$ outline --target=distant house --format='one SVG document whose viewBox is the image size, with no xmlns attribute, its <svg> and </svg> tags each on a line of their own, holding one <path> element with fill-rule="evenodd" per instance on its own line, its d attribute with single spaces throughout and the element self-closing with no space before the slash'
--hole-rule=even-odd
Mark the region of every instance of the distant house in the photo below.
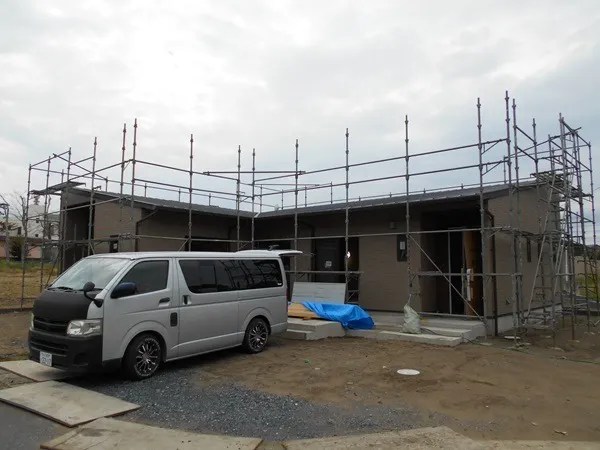
<svg viewBox="0 0 600 450">
<path fill-rule="evenodd" d="M 27 243 L 28 250 L 27 259 L 40 259 L 43 253 L 45 260 L 50 260 L 56 253 L 57 242 L 59 238 L 59 228 L 60 214 L 52 213 L 44 214 L 44 205 L 32 204 L 28 208 L 27 235 Z M 21 238 L 21 241 L 25 236 L 25 231 L 22 222 L 13 218 L 8 220 L 8 233 L 6 229 L 6 221 L 0 221 L 0 259 L 6 258 L 7 251 L 10 256 L 10 250 L 7 244 L 7 236 L 9 244 L 13 238 Z"/>
</svg>

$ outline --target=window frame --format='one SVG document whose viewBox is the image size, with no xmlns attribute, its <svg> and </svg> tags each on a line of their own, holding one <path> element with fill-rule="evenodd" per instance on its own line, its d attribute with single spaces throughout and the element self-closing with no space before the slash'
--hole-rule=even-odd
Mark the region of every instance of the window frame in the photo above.
<svg viewBox="0 0 600 450">
<path fill-rule="evenodd" d="M 231 277 L 223 265 L 223 259 L 203 258 L 177 258 L 177 265 L 186 287 L 189 292 L 194 295 L 213 294 L 217 293 L 232 292 L 239 290 L 235 286 Z M 187 279 L 186 278 L 184 270 L 181 265 L 182 262 L 207 263 L 212 264 L 215 277 L 215 288 L 199 292 L 195 292 L 191 289 Z M 223 281 L 223 274 L 228 282 L 228 286 L 224 284 L 219 284 L 220 281 Z M 224 270 L 219 271 L 219 266 Z"/>
<path fill-rule="evenodd" d="M 158 259 L 144 259 L 136 261 L 132 266 L 128 268 L 124 274 L 121 277 L 119 281 L 113 288 L 113 290 L 122 283 L 126 282 L 128 281 L 124 281 L 126 278 L 134 269 L 143 264 L 152 263 L 166 263 L 166 279 L 165 284 L 162 288 L 144 292 L 140 292 L 136 289 L 136 293 L 129 296 L 121 297 L 124 298 L 128 298 L 143 295 L 152 294 L 170 289 L 171 273 L 171 258 L 160 258 Z M 139 285 L 136 281 L 136 286 L 140 287 Z"/>
</svg>

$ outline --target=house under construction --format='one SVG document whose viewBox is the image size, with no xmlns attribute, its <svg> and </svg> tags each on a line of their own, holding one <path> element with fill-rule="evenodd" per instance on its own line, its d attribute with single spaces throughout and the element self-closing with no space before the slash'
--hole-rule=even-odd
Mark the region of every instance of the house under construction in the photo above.
<svg viewBox="0 0 600 450">
<path fill-rule="evenodd" d="M 97 168 L 97 141 L 90 157 L 75 161 L 71 150 L 30 166 L 28 194 L 45 197 L 60 196 L 60 239 L 44 243 L 59 248 L 54 264 L 63 270 L 90 253 L 160 250 L 201 251 L 229 251 L 276 246 L 301 250 L 305 255 L 285 263 L 291 280 L 346 283 L 346 301 L 358 304 L 366 310 L 401 312 L 407 303 L 424 315 L 448 315 L 483 321 L 490 336 L 512 328 L 520 331 L 532 326 L 554 329 L 560 317 L 597 314 L 596 239 L 591 145 L 560 115 L 555 132 L 539 139 L 535 120 L 525 128 L 517 123 L 517 106 L 506 93 L 504 134 L 494 139 L 482 138 L 481 105 L 477 100 L 477 140 L 463 146 L 412 153 L 407 117 L 404 122 L 403 153 L 379 160 L 350 163 L 349 131 L 345 136 L 345 163 L 335 167 L 300 171 L 298 140 L 295 145 L 293 170 L 256 171 L 254 149 L 251 170 L 242 171 L 239 146 L 237 171 L 194 171 L 194 137 L 189 146 L 190 167 L 181 169 L 141 159 L 136 153 L 138 130 L 134 122 L 131 157 L 127 157 L 127 127 L 123 129 L 121 160 L 106 168 Z M 410 189 L 418 177 L 439 176 L 451 171 L 468 171 L 473 184 L 430 189 Z M 392 179 L 400 181 L 404 192 L 382 196 L 350 198 L 350 187 Z M 470 165 L 411 171 L 413 161 L 454 154 L 468 152 Z M 349 175 L 360 167 L 401 163 L 402 170 L 393 175 L 352 180 Z M 198 188 L 198 180 L 213 177 L 236 184 L 231 192 Z M 344 173 L 338 183 L 303 182 L 316 176 L 331 178 L 330 171 Z M 332 192 L 328 200 L 309 204 L 308 195 L 317 192 Z M 143 177 L 146 166 L 160 171 L 162 179 Z M 171 182 L 170 172 L 186 179 L 185 185 Z M 575 271 L 575 258 L 584 258 L 581 275 Z M 293 199 L 287 204 L 273 205 L 280 197 Z M 345 193 L 339 201 L 333 198 L 334 189 Z M 44 178 L 34 177 L 39 171 L 46 173 Z M 59 184 L 49 181 L 60 176 Z"/>
</svg>

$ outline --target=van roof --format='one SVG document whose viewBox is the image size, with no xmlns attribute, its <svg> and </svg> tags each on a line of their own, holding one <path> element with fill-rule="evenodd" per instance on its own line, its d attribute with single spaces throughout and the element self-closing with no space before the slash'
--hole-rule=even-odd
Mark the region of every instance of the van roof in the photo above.
<svg viewBox="0 0 600 450">
<path fill-rule="evenodd" d="M 199 252 L 175 251 L 132 252 L 112 253 L 97 254 L 89 256 L 88 258 L 116 258 L 136 260 L 139 259 L 172 257 L 199 258 L 216 258 L 220 259 L 233 258 L 276 258 L 287 255 L 299 255 L 303 252 L 295 250 L 245 250 L 236 252 Z"/>
</svg>

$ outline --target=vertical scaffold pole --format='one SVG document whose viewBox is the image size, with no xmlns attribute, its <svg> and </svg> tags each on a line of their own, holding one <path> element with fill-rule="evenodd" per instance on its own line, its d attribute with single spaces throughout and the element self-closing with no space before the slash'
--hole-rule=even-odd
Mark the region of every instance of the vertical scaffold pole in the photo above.
<svg viewBox="0 0 600 450">
<path fill-rule="evenodd" d="M 97 137 L 95 137 L 93 147 L 92 171 L 91 178 L 90 203 L 89 207 L 88 220 L 88 255 L 91 255 L 93 252 L 93 228 L 94 216 L 93 212 L 94 204 L 95 180 L 96 161 L 97 155 Z"/>
<path fill-rule="evenodd" d="M 70 172 L 72 151 L 69 147 L 68 156 L 66 176 L 66 181 L 67 185 L 65 189 L 64 199 L 65 207 L 61 209 L 63 209 L 64 215 L 64 219 L 62 225 L 62 235 L 61 258 L 61 272 L 65 270 L 66 260 L 66 237 L 68 228 L 67 225 L 68 218 L 69 200 L 69 190 Z"/>
<path fill-rule="evenodd" d="M 483 319 L 486 330 L 486 334 L 489 334 L 488 323 L 487 289 L 489 282 L 487 274 L 488 270 L 488 240 L 486 230 L 486 215 L 484 197 L 484 167 L 483 158 L 484 150 L 482 142 L 481 102 L 479 97 L 477 100 L 477 119 L 478 141 L 479 171 L 479 178 L 480 184 L 479 189 L 480 193 L 479 197 L 480 217 L 481 260 L 481 283 L 482 289 L 481 294 L 481 298 L 483 310 Z"/>
<path fill-rule="evenodd" d="M 349 301 L 349 129 L 346 127 L 345 138 L 345 233 L 344 237 L 345 241 L 344 268 L 345 274 L 345 301 Z"/>
<path fill-rule="evenodd" d="M 124 232 L 123 219 L 123 212 L 124 204 L 123 200 L 124 188 L 125 161 L 126 139 L 126 123 L 124 123 L 122 134 L 122 143 L 121 154 L 122 158 L 121 165 L 120 184 L 119 199 L 119 206 L 120 210 L 119 221 L 119 233 L 117 243 L 118 251 L 121 251 L 122 241 L 122 237 Z"/>
<path fill-rule="evenodd" d="M 514 205 L 513 194 L 512 171 L 512 155 L 510 126 L 510 99 L 507 90 L 505 93 L 505 111 L 506 131 L 507 153 L 507 157 L 506 161 L 508 181 L 509 211 L 509 222 L 511 237 L 511 247 L 513 262 L 513 273 L 511 276 L 511 285 L 512 289 L 511 302 L 513 319 L 514 339 L 514 344 L 517 344 L 518 325 L 517 294 L 517 283 L 518 261 L 516 238 L 514 224 Z"/>
<path fill-rule="evenodd" d="M 294 250 L 298 250 L 298 179 L 299 175 L 298 170 L 299 156 L 299 142 L 296 138 L 295 145 L 295 158 L 294 189 Z M 297 257 L 292 258 L 293 270 L 293 283 L 295 283 L 297 278 Z"/>
<path fill-rule="evenodd" d="M 21 261 L 22 271 L 21 290 L 20 309 L 22 309 L 25 297 L 25 284 L 26 262 L 28 251 L 28 237 L 29 215 L 29 202 L 31 187 L 31 175 L 32 167 L 30 163 L 28 170 L 27 192 L 26 196 L 23 200 L 22 209 L 22 225 L 24 228 L 24 236 L 23 243 L 21 247 Z M 69 155 L 70 157 L 70 150 Z"/>
<path fill-rule="evenodd" d="M 512 103 L 514 143 L 513 141 L 515 163 L 514 167 L 515 173 L 515 188 L 517 213 L 516 217 L 517 221 L 516 225 L 517 241 L 517 288 L 517 307 L 519 319 L 519 327 L 523 322 L 523 276 L 522 272 L 523 264 L 522 237 L 523 235 L 521 215 L 522 213 L 521 202 L 519 160 L 519 155 L 520 149 L 518 145 L 518 127 L 517 125 L 516 102 L 513 97 Z"/>
<path fill-rule="evenodd" d="M 236 241 L 237 251 L 241 250 L 240 243 L 241 224 L 240 221 L 241 197 L 240 188 L 241 190 L 241 145 L 239 145 L 238 148 L 237 178 L 236 183 Z"/>
<path fill-rule="evenodd" d="M 251 249 L 255 249 L 255 182 L 255 175 L 256 165 L 255 167 L 256 159 L 256 152 L 254 147 L 252 153 L 252 206 L 251 229 Z"/>
<path fill-rule="evenodd" d="M 49 158 L 47 163 L 46 178 L 46 187 L 44 193 L 44 209 L 42 225 L 42 240 L 40 256 L 41 267 L 40 268 L 40 285 L 39 289 L 40 293 L 43 291 L 44 267 L 44 252 L 46 244 L 46 234 L 50 228 L 48 224 L 48 197 L 49 179 L 51 168 L 51 158 Z M 49 232 L 49 239 L 53 238 Z"/>
<path fill-rule="evenodd" d="M 192 243 L 193 239 L 192 232 L 192 215 L 193 193 L 193 158 L 194 156 L 193 151 L 193 147 L 194 139 L 192 133 L 190 136 L 189 175 L 188 201 L 188 234 L 187 249 L 189 253 L 192 249 Z"/>
<path fill-rule="evenodd" d="M 413 285 L 411 266 L 410 217 L 410 206 L 409 195 L 410 191 L 409 150 L 409 141 L 408 126 L 409 122 L 407 114 L 405 117 L 405 177 L 406 202 L 405 223 L 406 250 L 407 273 L 407 289 L 408 299 L 407 304 L 410 305 L 412 301 Z"/>
<path fill-rule="evenodd" d="M 131 192 L 130 207 L 130 228 L 131 232 L 130 241 L 130 251 L 134 251 L 135 249 L 136 232 L 135 227 L 134 212 L 135 202 L 134 198 L 135 194 L 135 188 L 136 174 L 135 170 L 136 166 L 137 134 L 137 129 L 138 127 L 137 118 L 134 121 L 133 147 L 132 164 Z"/>
</svg>

